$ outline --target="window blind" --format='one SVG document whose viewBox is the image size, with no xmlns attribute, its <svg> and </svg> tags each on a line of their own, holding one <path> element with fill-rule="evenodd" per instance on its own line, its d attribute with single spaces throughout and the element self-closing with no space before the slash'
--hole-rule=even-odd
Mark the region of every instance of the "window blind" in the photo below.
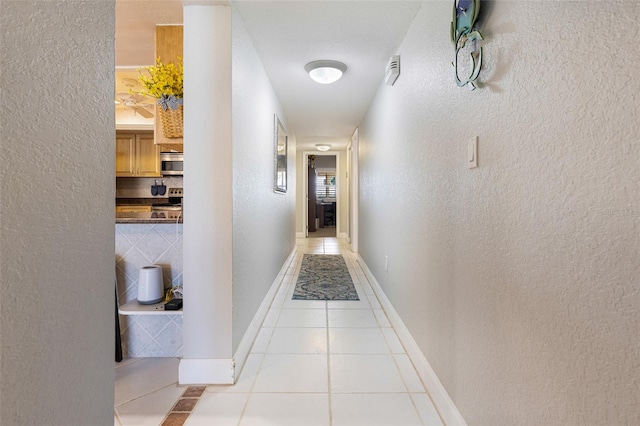
<svg viewBox="0 0 640 426">
<path fill-rule="evenodd" d="M 335 171 L 316 171 L 316 199 L 332 198 L 336 199 L 336 175 Z"/>
</svg>

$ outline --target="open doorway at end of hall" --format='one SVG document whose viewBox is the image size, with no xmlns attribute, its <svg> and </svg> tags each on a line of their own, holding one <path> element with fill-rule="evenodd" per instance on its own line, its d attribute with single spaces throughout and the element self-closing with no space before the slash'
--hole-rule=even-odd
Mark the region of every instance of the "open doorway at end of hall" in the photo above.
<svg viewBox="0 0 640 426">
<path fill-rule="evenodd" d="M 324 238 L 337 236 L 338 213 L 337 178 L 337 155 L 328 153 L 327 155 L 317 154 L 312 154 L 308 155 L 307 180 L 307 189 L 308 199 L 307 214 L 308 238 Z"/>
</svg>

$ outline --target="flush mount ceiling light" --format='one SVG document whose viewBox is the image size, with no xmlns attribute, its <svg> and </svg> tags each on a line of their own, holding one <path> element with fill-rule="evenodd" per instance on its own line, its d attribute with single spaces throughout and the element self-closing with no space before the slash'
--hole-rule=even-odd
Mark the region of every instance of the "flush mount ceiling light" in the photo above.
<svg viewBox="0 0 640 426">
<path fill-rule="evenodd" d="M 308 63 L 305 67 L 305 69 L 309 74 L 310 77 L 315 81 L 322 84 L 330 84 L 340 79 L 342 75 L 346 70 L 347 66 L 341 62 L 329 60 L 319 60 Z"/>
<path fill-rule="evenodd" d="M 316 149 L 320 151 L 327 151 L 331 149 L 331 145 L 327 144 L 316 144 Z"/>
</svg>

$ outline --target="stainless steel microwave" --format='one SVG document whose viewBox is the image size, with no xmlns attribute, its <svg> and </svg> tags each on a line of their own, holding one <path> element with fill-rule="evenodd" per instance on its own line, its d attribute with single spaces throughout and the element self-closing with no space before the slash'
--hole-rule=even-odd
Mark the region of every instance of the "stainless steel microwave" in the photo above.
<svg viewBox="0 0 640 426">
<path fill-rule="evenodd" d="M 182 152 L 161 152 L 160 156 L 161 164 L 161 171 L 162 175 L 167 176 L 183 176 L 183 164 L 184 156 Z"/>
</svg>

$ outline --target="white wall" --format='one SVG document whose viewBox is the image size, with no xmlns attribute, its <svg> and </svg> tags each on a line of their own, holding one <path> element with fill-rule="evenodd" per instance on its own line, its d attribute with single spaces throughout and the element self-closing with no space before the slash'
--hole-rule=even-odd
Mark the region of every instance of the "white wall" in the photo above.
<svg viewBox="0 0 640 426">
<path fill-rule="evenodd" d="M 234 9 L 233 18 L 233 164 L 234 173 L 233 260 L 233 347 L 235 351 L 258 308 L 295 243 L 295 195 L 296 191 L 295 148 L 295 136 L 288 128 L 285 116 L 239 14 Z M 289 135 L 288 156 L 288 192 L 284 194 L 274 192 L 274 112 L 279 117 Z"/>
<path fill-rule="evenodd" d="M 449 38 L 452 2 L 426 1 L 397 52 L 401 55 L 401 74 L 394 87 L 381 86 L 360 127 L 360 252 L 469 424 L 479 425 L 604 424 L 640 424 L 640 393 L 637 383 L 640 348 L 640 261 L 640 115 L 640 61 L 637 24 L 640 8 L 638 2 L 482 2 L 485 64 L 481 76 L 483 87 L 473 92 L 455 86 L 451 64 L 453 51 Z M 466 168 L 466 141 L 476 134 L 479 138 L 479 169 Z M 389 257 L 389 272 L 384 272 L 384 255 Z"/>
<path fill-rule="evenodd" d="M 0 318 L 1 393 L 0 422 L 4 425 L 85 425 L 110 424 L 113 420 L 114 316 L 114 149 L 115 131 L 113 100 L 114 76 L 114 0 L 94 2 L 45 2 L 3 1 L 0 5 L 2 40 L 0 44 L 1 86 L 0 140 L 1 144 L 0 207 L 1 287 Z"/>
</svg>

